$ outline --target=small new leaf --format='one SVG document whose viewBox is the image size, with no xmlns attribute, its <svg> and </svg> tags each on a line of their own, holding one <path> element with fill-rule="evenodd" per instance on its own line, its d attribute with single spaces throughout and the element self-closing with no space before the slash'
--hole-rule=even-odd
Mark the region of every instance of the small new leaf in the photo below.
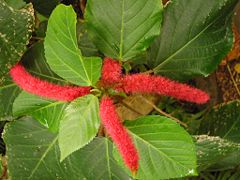
<svg viewBox="0 0 240 180">
<path fill-rule="evenodd" d="M 73 101 L 68 105 L 64 111 L 63 118 L 60 123 L 59 136 L 59 145 L 61 153 L 61 161 L 63 160 L 72 153 L 77 150 L 81 148 L 90 142 L 96 135 L 100 125 L 99 110 L 99 105 L 98 98 L 95 96 L 90 94 L 79 98 Z"/>
<path fill-rule="evenodd" d="M 102 61 L 100 57 L 89 57 L 87 58 L 83 57 L 81 52 L 78 46 L 76 34 L 76 25 L 77 19 L 76 14 L 71 6 L 67 6 L 60 4 L 55 9 L 52 13 L 49 19 L 48 24 L 44 45 L 45 49 L 45 55 L 48 63 L 50 67 L 56 74 L 69 81 L 77 85 L 84 86 L 89 86 L 93 85 L 97 82 L 100 77 Z"/>
</svg>

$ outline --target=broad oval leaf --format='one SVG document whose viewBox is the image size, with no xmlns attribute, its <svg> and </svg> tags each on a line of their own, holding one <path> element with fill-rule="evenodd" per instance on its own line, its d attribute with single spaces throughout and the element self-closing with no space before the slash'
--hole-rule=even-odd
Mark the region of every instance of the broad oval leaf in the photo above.
<svg viewBox="0 0 240 180">
<path fill-rule="evenodd" d="M 64 160 L 61 164 L 59 160 L 60 156 L 60 152 L 57 141 L 58 136 L 48 131 L 48 129 L 40 124 L 35 120 L 29 117 L 25 117 L 21 119 L 7 124 L 4 131 L 4 138 L 7 148 L 8 174 L 10 179 L 16 180 L 21 179 L 69 179 L 73 180 L 86 179 L 102 179 L 106 180 L 117 179 L 129 179 L 123 169 L 117 165 L 112 156 L 112 143 L 106 138 L 96 138 L 86 146 L 75 152 Z"/>
<path fill-rule="evenodd" d="M 77 19 L 76 14 L 71 6 L 67 6 L 60 4 L 54 10 L 49 18 L 47 30 L 44 44 L 45 50 L 45 55 L 48 63 L 51 69 L 57 74 L 63 78 L 75 84 L 83 86 L 88 86 L 93 85 L 97 82 L 100 77 L 102 61 L 100 57 L 90 57 L 86 58 L 82 56 L 80 49 L 78 47 L 76 33 L 76 23 Z"/>
<path fill-rule="evenodd" d="M 165 179 L 182 177 L 187 176 L 192 176 L 197 174 L 196 169 L 196 153 L 195 146 L 191 137 L 187 132 L 174 121 L 165 117 L 161 116 L 156 116 L 153 115 L 149 116 L 141 117 L 133 121 L 127 121 L 125 125 L 126 125 L 135 142 L 136 147 L 138 150 L 140 158 L 140 166 L 137 174 L 137 178 L 142 179 Z"/>
<path fill-rule="evenodd" d="M 240 102 L 238 99 L 237 101 L 233 101 L 226 104 L 222 104 L 217 107 L 214 107 L 205 117 L 202 121 L 199 130 L 198 134 L 207 134 L 213 136 L 219 136 L 224 139 L 227 139 L 234 142 L 240 143 Z"/>
<path fill-rule="evenodd" d="M 3 1 L 5 0 L 0 0 L 0 56 L 0 86 L 2 86 L 4 82 L 6 76 L 8 72 L 12 65 L 13 65 L 18 61 L 19 61 L 21 57 L 24 53 L 26 49 L 26 45 L 27 45 L 31 36 L 32 31 L 34 22 L 33 20 L 34 18 L 34 11 L 31 5 L 29 5 L 25 8 L 20 10 L 16 10 L 9 6 Z"/>
<path fill-rule="evenodd" d="M 183 80 L 191 78 L 197 75 L 202 75 L 206 76 L 212 72 L 232 47 L 233 41 L 233 35 L 231 29 L 231 19 L 230 15 L 233 11 L 234 7 L 239 0 L 216 0 L 212 1 L 192 0 L 173 0 L 168 3 L 165 9 L 163 24 L 160 36 L 156 39 L 150 48 L 148 56 L 148 64 L 153 68 L 154 72 L 160 74 L 176 79 Z"/>
<path fill-rule="evenodd" d="M 58 101 L 54 101 L 42 98 L 38 96 L 32 94 L 26 93 L 28 92 L 22 91 L 15 100 L 13 106 L 13 115 L 16 116 L 30 115 L 40 122 L 50 130 L 54 132 L 57 132 L 59 128 L 59 123 L 62 118 L 63 112 L 63 111 L 69 103 Z"/>
<path fill-rule="evenodd" d="M 99 102 L 96 96 L 90 94 L 79 98 L 73 101 L 68 105 L 64 111 L 63 117 L 60 123 L 59 136 L 59 145 L 61 153 L 61 161 L 75 151 L 81 148 L 90 142 L 96 135 L 98 131 L 100 125 L 99 110 Z"/>
<path fill-rule="evenodd" d="M 235 143 L 231 141 L 223 139 L 218 136 L 199 135 L 194 137 L 196 140 L 197 155 L 198 163 L 198 170 L 202 171 L 203 170 L 208 168 L 211 167 L 211 169 L 216 165 L 214 164 L 221 162 L 223 159 L 231 157 L 233 155 L 240 155 L 240 144 Z M 237 160 L 232 160 L 232 164 L 234 162 L 239 164 L 239 159 L 235 159 Z M 224 164 L 222 164 L 222 167 L 224 167 Z"/>
<path fill-rule="evenodd" d="M 79 159 L 78 159 L 80 166 L 79 166 L 84 176 L 88 179 L 94 179 L 99 180 L 97 179 L 110 180 L 114 179 L 125 180 L 130 179 L 130 178 L 124 170 L 124 169 L 120 167 L 114 159 L 112 154 L 113 146 L 112 142 L 110 141 L 106 138 L 94 138 L 94 140 L 92 141 L 87 145 L 78 151 L 69 156 L 69 159 L 70 157 L 72 161 L 77 161 L 77 159 L 73 159 L 74 156 L 78 155 Z"/>
<path fill-rule="evenodd" d="M 15 9 L 19 9 L 24 8 L 25 5 L 26 7 L 26 2 L 23 0 L 17 0 L 19 1 L 13 0 L 4 0 L 9 6 Z"/>
<path fill-rule="evenodd" d="M 92 37 L 93 41 L 100 51 L 104 53 L 104 55 L 120 60 L 125 61 L 135 56 L 143 51 L 145 51 L 156 36 L 159 35 L 162 17 L 162 6 L 161 1 L 157 0 L 143 0 L 139 1 L 133 0 L 113 0 L 109 1 L 103 0 L 88 0 L 85 15 L 86 22 L 88 27 L 88 31 Z"/>
</svg>

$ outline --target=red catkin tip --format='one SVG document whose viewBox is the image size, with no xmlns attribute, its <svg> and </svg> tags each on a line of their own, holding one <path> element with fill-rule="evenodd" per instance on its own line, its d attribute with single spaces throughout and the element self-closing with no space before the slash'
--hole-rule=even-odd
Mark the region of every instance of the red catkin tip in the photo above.
<svg viewBox="0 0 240 180">
<path fill-rule="evenodd" d="M 84 87 L 64 86 L 56 85 L 40 79 L 36 77 L 34 77 L 29 73 L 26 70 L 21 64 L 16 64 L 15 66 L 11 68 L 10 73 L 11 76 L 13 80 L 19 87 L 26 91 L 30 93 L 50 99 L 64 101 L 71 101 L 78 97 L 83 96 L 90 93 L 90 87 Z"/>
<path fill-rule="evenodd" d="M 127 93 L 154 93 L 162 95 L 171 96 L 181 100 L 183 100 L 200 104 L 206 103 L 209 99 L 210 98 L 208 94 L 203 91 L 185 84 L 180 83 L 166 78 L 165 77 L 149 75 L 145 74 L 136 74 L 132 75 L 126 75 L 122 80 L 121 86 L 116 89 L 124 91 Z"/>
<path fill-rule="evenodd" d="M 122 70 L 121 66 L 119 62 L 110 58 L 104 58 L 104 61 L 102 69 L 102 80 L 105 85 L 110 85 L 114 83 L 119 81 L 121 77 L 121 70 Z"/>
<path fill-rule="evenodd" d="M 126 165 L 128 166 L 132 173 L 136 173 L 139 165 L 138 162 L 139 159 L 137 151 L 133 143 L 131 138 L 127 132 L 127 131 L 123 126 L 120 121 L 119 117 L 116 112 L 115 107 L 112 100 L 108 97 L 103 97 L 100 104 L 100 115 L 102 122 L 108 133 L 117 147 Z"/>
</svg>

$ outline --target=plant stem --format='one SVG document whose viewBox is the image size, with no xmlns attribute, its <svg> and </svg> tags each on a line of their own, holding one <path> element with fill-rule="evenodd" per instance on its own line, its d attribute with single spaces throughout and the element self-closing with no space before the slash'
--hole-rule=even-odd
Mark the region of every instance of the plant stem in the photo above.
<svg viewBox="0 0 240 180">
<path fill-rule="evenodd" d="M 149 70 L 145 72 L 142 73 L 147 74 L 151 74 L 155 72 L 153 70 Z"/>
<path fill-rule="evenodd" d="M 187 124 L 186 124 L 183 122 L 174 117 L 158 108 L 157 106 L 150 101 L 144 97 L 142 97 L 145 101 L 147 103 L 153 107 L 156 111 L 165 116 L 175 121 L 180 124 L 186 128 L 188 127 Z"/>
</svg>

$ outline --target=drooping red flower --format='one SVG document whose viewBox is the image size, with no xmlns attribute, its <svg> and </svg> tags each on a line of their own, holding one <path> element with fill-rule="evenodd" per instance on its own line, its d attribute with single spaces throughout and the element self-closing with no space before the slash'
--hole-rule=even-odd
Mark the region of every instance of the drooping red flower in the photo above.
<svg viewBox="0 0 240 180">
<path fill-rule="evenodd" d="M 110 58 L 104 58 L 104 61 L 102 69 L 102 74 L 101 78 L 104 85 L 110 85 L 119 81 L 121 77 L 121 71 L 122 69 L 120 63 L 116 60 L 114 60 Z"/>
<path fill-rule="evenodd" d="M 33 76 L 29 73 L 26 70 L 21 64 L 16 64 L 15 66 L 11 68 L 10 73 L 10 74 L 12 78 L 19 87 L 28 92 L 36 95 L 55 100 L 66 101 L 71 101 L 78 97 L 83 96 L 90 93 L 90 91 L 91 87 L 82 87 L 66 86 L 62 86 L 58 85 L 45 81 Z"/>
<path fill-rule="evenodd" d="M 127 75 L 122 78 L 120 87 L 116 88 L 128 93 L 154 93 L 162 95 L 171 96 L 178 99 L 196 103 L 201 104 L 206 103 L 209 99 L 209 95 L 203 91 L 185 84 L 179 83 L 175 81 L 167 79 L 167 78 L 159 76 L 149 75 L 141 73 L 137 74 L 129 75 Z"/>
<path fill-rule="evenodd" d="M 120 119 L 116 112 L 115 107 L 111 98 L 105 96 L 105 97 L 102 98 L 100 105 L 100 116 L 103 124 L 106 129 L 107 133 L 109 134 L 113 141 L 116 145 L 119 151 L 122 156 L 125 163 L 134 174 L 138 169 L 139 164 L 138 163 L 139 158 L 138 155 L 137 151 L 133 143 L 131 138 L 122 124 L 121 125 Z"/>
</svg>

